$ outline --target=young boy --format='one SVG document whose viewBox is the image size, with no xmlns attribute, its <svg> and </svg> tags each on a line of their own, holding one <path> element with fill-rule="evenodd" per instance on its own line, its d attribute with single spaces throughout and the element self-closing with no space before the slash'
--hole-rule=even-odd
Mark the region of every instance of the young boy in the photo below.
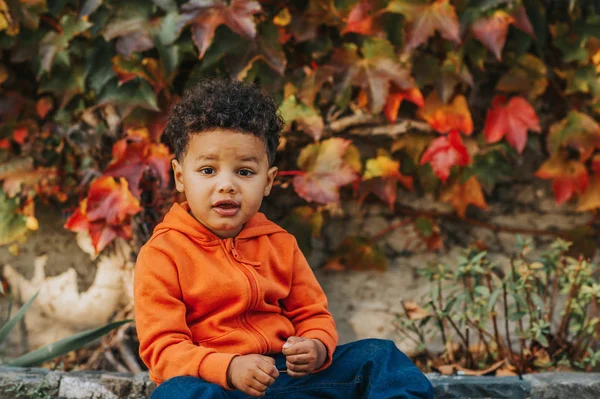
<svg viewBox="0 0 600 399">
<path fill-rule="evenodd" d="M 391 341 L 365 340 L 337 347 L 338 335 L 323 292 L 299 248 L 294 237 L 258 212 L 263 198 L 270 193 L 277 171 L 274 161 L 283 122 L 272 99 L 253 86 L 231 80 L 214 79 L 201 82 L 173 109 L 165 134 L 175 156 L 172 164 L 177 190 L 185 194 L 187 201 L 173 206 L 140 252 L 136 263 L 134 284 L 136 321 L 142 359 L 149 368 L 151 379 L 159 385 L 152 398 L 238 398 L 265 396 L 292 398 L 433 398 L 432 388 L 428 380 Z"/>
</svg>

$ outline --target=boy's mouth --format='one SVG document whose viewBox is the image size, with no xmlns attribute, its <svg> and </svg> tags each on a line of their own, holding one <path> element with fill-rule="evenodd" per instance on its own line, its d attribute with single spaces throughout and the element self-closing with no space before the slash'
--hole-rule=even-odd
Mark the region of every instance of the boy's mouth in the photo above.
<svg viewBox="0 0 600 399">
<path fill-rule="evenodd" d="M 223 216 L 231 216 L 235 215 L 238 211 L 240 207 L 239 203 L 235 201 L 231 200 L 222 200 L 214 203 L 213 208 L 216 212 Z"/>
</svg>

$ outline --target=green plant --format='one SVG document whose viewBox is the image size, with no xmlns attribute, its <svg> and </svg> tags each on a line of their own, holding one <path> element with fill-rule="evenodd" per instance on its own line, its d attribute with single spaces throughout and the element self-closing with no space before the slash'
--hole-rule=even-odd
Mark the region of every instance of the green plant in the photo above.
<svg viewBox="0 0 600 399">
<path fill-rule="evenodd" d="M 433 289 L 424 300 L 425 307 L 421 308 L 414 303 L 404 303 L 404 309 L 396 324 L 401 333 L 419 344 L 422 365 L 439 369 L 449 365 L 464 369 L 482 369 L 495 364 L 488 372 L 504 366 L 504 372 L 524 373 L 547 368 L 568 366 L 575 369 L 600 370 L 600 269 L 581 257 L 575 258 L 566 255 L 570 244 L 560 239 L 554 242 L 548 251 L 535 259 L 530 259 L 534 250 L 532 242 L 518 238 L 518 254 L 506 265 L 493 263 L 486 252 L 474 247 L 466 249 L 458 259 L 456 267 L 452 269 L 445 265 L 439 264 L 422 271 L 432 284 Z M 444 353 L 432 354 L 427 350 L 428 342 L 439 333 L 444 344 Z"/>
<path fill-rule="evenodd" d="M 18 357 L 2 363 L 0 365 L 12 367 L 25 367 L 36 366 L 77 349 L 81 348 L 86 345 L 105 335 L 112 330 L 133 320 L 119 320 L 97 328 L 86 330 L 24 354 Z M 11 319 L 10 316 L 10 305 L 6 320 L 0 327 L 0 344 L 2 344 L 10 332 L 22 319 L 26 312 L 36 299 L 37 293 L 23 305 Z M 8 303 L 12 304 L 12 300 Z"/>
</svg>

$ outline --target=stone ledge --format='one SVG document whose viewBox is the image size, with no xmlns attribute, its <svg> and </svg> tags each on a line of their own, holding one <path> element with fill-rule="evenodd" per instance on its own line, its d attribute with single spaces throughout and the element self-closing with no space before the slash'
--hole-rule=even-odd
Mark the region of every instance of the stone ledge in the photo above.
<svg viewBox="0 0 600 399">
<path fill-rule="evenodd" d="M 148 380 L 148 373 L 134 374 L 95 371 L 89 372 L 70 372 L 52 371 L 40 368 L 14 368 L 0 367 L 0 399 L 16 399 L 20 398 L 43 399 L 57 398 L 72 399 L 86 398 L 107 399 L 144 399 L 149 397 L 155 388 L 155 384 Z M 564 398 L 591 399 L 600 398 L 600 373 L 542 373 L 526 375 L 521 379 L 515 377 L 485 377 L 443 376 L 436 374 L 427 374 L 434 387 L 437 399 L 529 398 L 536 399 L 560 399 Z"/>
</svg>

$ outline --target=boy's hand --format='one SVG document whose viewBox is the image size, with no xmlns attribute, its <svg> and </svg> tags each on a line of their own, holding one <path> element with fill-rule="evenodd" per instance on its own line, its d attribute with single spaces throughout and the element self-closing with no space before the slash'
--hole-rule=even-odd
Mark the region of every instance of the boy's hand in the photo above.
<svg viewBox="0 0 600 399">
<path fill-rule="evenodd" d="M 264 396 L 267 388 L 274 383 L 279 374 L 275 366 L 275 361 L 273 358 L 256 354 L 237 356 L 232 359 L 227 371 L 227 381 L 231 388 L 235 388 L 249 395 L 258 397 Z"/>
<path fill-rule="evenodd" d="M 324 344 L 318 340 L 295 336 L 291 336 L 283 346 L 282 352 L 286 357 L 287 374 L 295 378 L 306 376 L 323 365 L 326 359 L 327 354 L 327 350 Z"/>
</svg>

